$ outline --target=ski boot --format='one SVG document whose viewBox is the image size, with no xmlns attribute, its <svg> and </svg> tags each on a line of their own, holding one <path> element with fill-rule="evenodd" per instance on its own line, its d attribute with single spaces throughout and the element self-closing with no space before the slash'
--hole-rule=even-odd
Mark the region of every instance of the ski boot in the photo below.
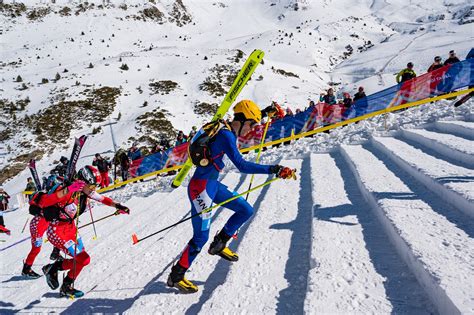
<svg viewBox="0 0 474 315">
<path fill-rule="evenodd" d="M 74 288 L 73 285 L 74 280 L 66 276 L 60 289 L 60 297 L 67 297 L 72 299 L 77 298 L 84 296 L 83 292 Z"/>
<path fill-rule="evenodd" d="M 32 279 L 36 279 L 42 276 L 36 273 L 36 272 L 31 269 L 31 266 L 24 263 L 22 271 L 22 275 L 26 277 L 27 278 Z"/>
<path fill-rule="evenodd" d="M 50 260 L 55 260 L 59 259 L 60 255 L 60 249 L 55 247 L 54 246 L 53 250 L 50 255 Z"/>
<path fill-rule="evenodd" d="M 167 281 L 167 285 L 170 287 L 174 287 L 180 290 L 181 292 L 186 293 L 194 293 L 198 291 L 198 287 L 184 277 L 184 275 L 187 270 L 187 269 L 183 267 L 178 263 L 172 267 L 172 270 L 169 276 Z"/>
<path fill-rule="evenodd" d="M 214 238 L 214 239 L 209 248 L 208 253 L 211 255 L 218 255 L 223 258 L 229 261 L 234 262 L 239 260 L 238 255 L 227 247 L 226 244 L 231 237 L 227 235 L 222 231 L 220 231 Z"/>
<path fill-rule="evenodd" d="M 42 270 L 45 275 L 45 276 L 47 283 L 51 289 L 56 290 L 59 286 L 58 275 L 58 271 L 62 270 L 61 267 L 63 259 L 60 257 L 59 259 L 54 262 L 54 263 L 43 266 Z"/>
</svg>

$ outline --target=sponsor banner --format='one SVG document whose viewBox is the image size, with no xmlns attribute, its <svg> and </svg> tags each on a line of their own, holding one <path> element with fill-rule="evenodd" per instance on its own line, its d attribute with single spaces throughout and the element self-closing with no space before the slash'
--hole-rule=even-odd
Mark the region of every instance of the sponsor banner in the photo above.
<svg viewBox="0 0 474 315">
<path fill-rule="evenodd" d="M 330 125 L 338 122 L 395 106 L 417 101 L 448 93 L 452 91 L 474 85 L 474 59 L 467 60 L 443 67 L 434 71 L 378 92 L 357 101 L 348 110 L 341 104 L 331 105 L 323 103 L 318 103 L 295 115 L 289 115 L 277 120 L 273 120 L 269 126 L 265 141 L 267 142 L 289 137 L 293 134 L 297 134 L 315 129 L 319 127 Z M 188 142 L 161 153 L 156 153 L 135 161 L 133 161 L 129 171 L 131 176 L 138 176 L 176 165 L 182 164 L 186 161 Z M 239 148 L 246 148 L 260 144 L 265 126 L 263 122 L 254 128 L 254 130 L 245 137 L 238 137 Z"/>
</svg>

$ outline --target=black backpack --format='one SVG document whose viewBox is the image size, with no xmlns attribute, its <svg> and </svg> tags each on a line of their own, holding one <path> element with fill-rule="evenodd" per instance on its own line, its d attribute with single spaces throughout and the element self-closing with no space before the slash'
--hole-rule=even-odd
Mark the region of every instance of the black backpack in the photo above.
<svg viewBox="0 0 474 315">
<path fill-rule="evenodd" d="M 36 192 L 30 201 L 29 213 L 34 216 L 42 216 L 49 222 L 59 218 L 61 212 L 61 208 L 56 206 L 52 206 L 43 208 L 39 205 L 42 197 L 47 193 L 41 192 Z"/>
<path fill-rule="evenodd" d="M 45 193 L 40 191 L 33 193 L 33 194 L 29 203 L 30 204 L 29 209 L 29 213 L 34 216 L 41 215 L 42 215 L 42 209 L 39 205 L 41 198 Z"/>
<path fill-rule="evenodd" d="M 188 154 L 194 165 L 198 166 L 205 167 L 213 163 L 213 159 L 211 150 L 209 146 L 215 139 L 215 137 L 220 130 L 224 128 L 230 130 L 230 126 L 223 120 L 219 120 L 205 124 L 200 130 L 199 130 L 190 142 L 188 148 Z"/>
</svg>

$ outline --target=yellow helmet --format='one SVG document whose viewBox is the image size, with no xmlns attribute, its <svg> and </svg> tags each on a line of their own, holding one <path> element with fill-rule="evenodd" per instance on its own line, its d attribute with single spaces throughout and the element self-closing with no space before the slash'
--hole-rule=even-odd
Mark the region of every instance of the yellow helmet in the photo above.
<svg viewBox="0 0 474 315">
<path fill-rule="evenodd" d="M 258 123 L 261 121 L 262 116 L 261 112 L 259 108 L 253 101 L 249 100 L 242 100 L 235 105 L 234 110 L 234 114 L 242 114 L 245 118 L 247 120 L 253 120 Z"/>
</svg>

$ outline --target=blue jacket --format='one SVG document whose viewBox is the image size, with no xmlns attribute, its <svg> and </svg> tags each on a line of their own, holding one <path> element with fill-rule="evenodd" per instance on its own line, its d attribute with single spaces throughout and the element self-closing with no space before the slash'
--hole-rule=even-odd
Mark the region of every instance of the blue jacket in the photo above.
<svg viewBox="0 0 474 315">
<path fill-rule="evenodd" d="M 223 160 L 224 155 L 227 155 L 240 172 L 250 174 L 270 174 L 270 165 L 263 165 L 246 161 L 240 153 L 237 147 L 237 139 L 233 132 L 227 129 L 221 129 L 216 135 L 214 140 L 209 144 L 212 154 L 213 160 L 213 164 L 204 167 L 198 166 L 193 176 L 196 179 L 206 179 L 217 180 L 220 171 L 224 168 L 225 164 Z"/>
</svg>

